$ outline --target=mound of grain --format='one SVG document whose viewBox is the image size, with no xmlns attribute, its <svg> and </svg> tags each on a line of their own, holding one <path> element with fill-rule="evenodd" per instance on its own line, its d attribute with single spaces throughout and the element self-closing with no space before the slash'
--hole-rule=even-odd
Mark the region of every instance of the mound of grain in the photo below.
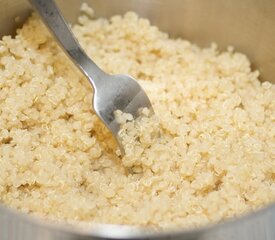
<svg viewBox="0 0 275 240">
<path fill-rule="evenodd" d="M 110 19 L 93 19 L 84 14 L 79 19 L 79 23 L 72 28 L 84 48 L 100 67 L 110 73 L 127 73 L 137 78 L 148 94 L 153 104 L 157 117 L 149 117 L 145 108 L 141 118 L 133 122 L 125 114 L 117 113 L 123 128 L 120 133 L 126 148 L 126 156 L 121 159 L 114 141 L 91 109 L 92 90 L 87 81 L 70 62 L 57 45 L 36 15 L 32 16 L 14 38 L 5 35 L 0 44 L 0 201 L 10 207 L 47 218 L 68 221 L 127 224 L 160 228 L 175 227 L 191 227 L 222 220 L 260 207 L 275 200 L 275 86 L 267 82 L 261 83 L 258 78 L 260 72 L 251 70 L 250 63 L 246 56 L 235 52 L 230 48 L 225 52 L 220 52 L 214 44 L 209 48 L 202 49 L 183 39 L 173 39 L 133 13 L 128 13 L 124 16 L 115 16 Z"/>
</svg>

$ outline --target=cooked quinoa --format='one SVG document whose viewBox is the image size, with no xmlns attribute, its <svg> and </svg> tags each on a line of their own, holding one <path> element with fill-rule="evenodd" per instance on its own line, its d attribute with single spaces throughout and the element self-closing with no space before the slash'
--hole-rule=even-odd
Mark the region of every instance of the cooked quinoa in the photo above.
<svg viewBox="0 0 275 240">
<path fill-rule="evenodd" d="M 128 13 L 123 16 L 115 16 L 110 19 L 92 19 L 93 10 L 89 9 L 79 19 L 73 30 L 83 47 L 99 66 L 109 73 L 125 73 L 137 78 L 151 99 L 156 115 L 150 116 L 146 108 L 139 119 L 130 122 L 131 116 L 118 112 L 116 117 L 121 124 L 120 136 L 125 146 L 126 155 L 121 157 L 116 144 L 108 131 L 98 119 L 92 109 L 92 90 L 88 82 L 62 52 L 37 16 L 33 15 L 17 33 L 16 37 L 4 36 L 0 43 L 0 201 L 6 205 L 24 212 L 56 220 L 71 222 L 125 224 L 157 228 L 194 227 L 223 220 L 258 208 L 275 200 L 275 85 L 259 81 L 259 72 L 252 70 L 248 58 L 230 47 L 224 52 L 219 51 L 216 45 L 203 49 L 183 39 L 173 39 L 150 24 L 148 20 L 139 18 L 135 13 Z"/>
</svg>

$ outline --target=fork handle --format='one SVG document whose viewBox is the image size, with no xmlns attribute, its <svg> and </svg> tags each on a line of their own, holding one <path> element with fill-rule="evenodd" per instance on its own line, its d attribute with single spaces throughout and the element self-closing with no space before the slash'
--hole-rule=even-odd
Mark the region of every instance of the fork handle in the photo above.
<svg viewBox="0 0 275 240">
<path fill-rule="evenodd" d="M 49 29 L 53 34 L 61 47 L 65 50 L 66 53 L 71 59 L 74 63 L 85 75 L 88 79 L 95 90 L 98 85 L 103 84 L 104 78 L 107 74 L 100 69 L 87 55 L 81 47 L 79 43 L 74 36 L 67 23 L 57 6 L 54 0 L 28 0 L 34 8 L 39 14 L 43 21 Z"/>
</svg>

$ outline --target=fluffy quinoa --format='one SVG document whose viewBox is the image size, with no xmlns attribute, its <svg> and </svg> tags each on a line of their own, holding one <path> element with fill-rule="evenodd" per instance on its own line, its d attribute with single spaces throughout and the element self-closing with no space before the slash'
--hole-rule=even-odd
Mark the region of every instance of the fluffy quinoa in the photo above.
<svg viewBox="0 0 275 240">
<path fill-rule="evenodd" d="M 92 109 L 92 90 L 88 82 L 71 63 L 58 46 L 36 15 L 32 15 L 15 37 L 5 36 L 0 43 L 0 201 L 6 205 L 24 212 L 54 220 L 81 222 L 124 224 L 162 229 L 178 227 L 195 227 L 219 221 L 257 209 L 275 200 L 275 84 L 259 81 L 259 72 L 252 70 L 248 58 L 231 47 L 222 53 L 215 44 L 203 49 L 183 39 L 173 39 L 150 24 L 148 20 L 139 18 L 135 13 L 128 13 L 123 16 L 115 16 L 109 19 L 94 19 L 90 17 L 93 13 L 91 8 L 79 17 L 79 23 L 72 28 L 83 47 L 99 66 L 109 73 L 125 73 L 137 78 L 151 99 L 156 115 L 151 117 L 145 108 L 140 118 L 132 122 L 128 114 L 116 113 L 121 126 L 120 136 L 125 146 L 126 155 L 121 157 L 115 141 L 98 119 Z"/>
</svg>

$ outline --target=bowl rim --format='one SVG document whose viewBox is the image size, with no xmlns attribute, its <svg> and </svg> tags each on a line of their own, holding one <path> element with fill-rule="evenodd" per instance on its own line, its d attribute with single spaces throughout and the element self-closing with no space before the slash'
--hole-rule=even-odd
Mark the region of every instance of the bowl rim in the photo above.
<svg viewBox="0 0 275 240">
<path fill-rule="evenodd" d="M 201 236 L 207 233 L 227 228 L 231 228 L 257 218 L 258 219 L 269 213 L 274 213 L 275 217 L 275 203 L 272 203 L 259 209 L 254 212 L 250 212 L 246 213 L 241 216 L 233 217 L 217 223 L 211 223 L 201 227 L 188 229 L 189 228 L 183 229 L 177 228 L 173 230 L 154 230 L 149 228 L 137 227 L 129 225 L 102 224 L 90 223 L 88 231 L 80 227 L 75 226 L 72 224 L 67 224 L 61 221 L 57 223 L 51 220 L 44 219 L 42 218 L 18 211 L 20 210 L 12 209 L 0 203 L 0 219 L 3 212 L 7 217 L 7 215 L 16 223 L 23 223 L 33 227 L 57 233 L 73 235 L 76 237 L 93 237 L 101 239 L 149 239 L 162 239 L 181 236 L 188 237 Z M 5 226 L 0 226 L 1 228 L 5 229 Z"/>
</svg>

